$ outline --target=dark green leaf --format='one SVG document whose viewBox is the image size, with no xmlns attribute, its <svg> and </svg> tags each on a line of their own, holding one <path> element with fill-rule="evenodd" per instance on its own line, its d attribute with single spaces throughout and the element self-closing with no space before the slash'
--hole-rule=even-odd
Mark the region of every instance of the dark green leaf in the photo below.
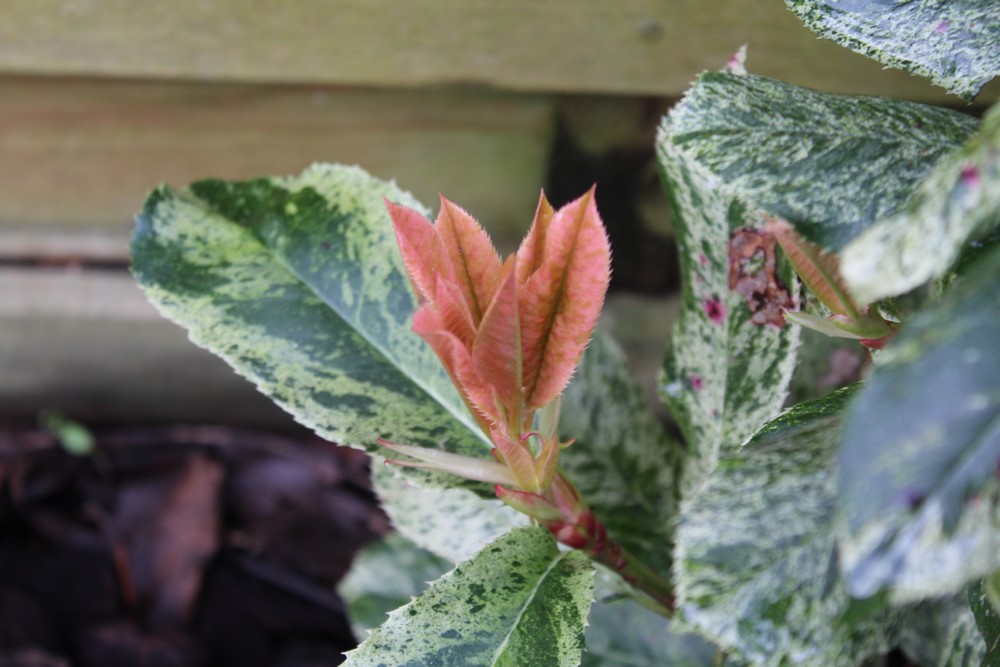
<svg viewBox="0 0 1000 667">
<path fill-rule="evenodd" d="M 996 250 L 953 286 L 941 302 L 912 318 L 883 352 L 864 390 L 858 396 L 847 418 L 839 458 L 842 470 L 838 496 L 844 517 L 842 549 L 843 565 L 851 591 L 865 597 L 887 587 L 896 600 L 912 600 L 955 592 L 972 580 L 1000 568 L 996 536 L 1000 527 L 1000 484 L 997 477 L 1000 447 L 1000 250 Z"/>
<path fill-rule="evenodd" d="M 805 664 L 831 666 L 853 666 L 888 649 L 894 639 L 896 619 L 880 599 L 856 600 L 850 597 L 840 577 L 834 531 L 836 488 L 834 461 L 840 429 L 840 413 L 854 390 L 853 386 L 817 400 L 797 406 L 763 428 L 740 451 L 724 456 L 699 493 L 683 506 L 678 532 L 677 577 L 679 618 L 688 626 L 752 663 L 764 665 Z"/>
<path fill-rule="evenodd" d="M 950 154 L 938 164 L 899 213 L 876 223 L 845 248 L 840 269 L 853 294 L 863 303 L 906 292 L 933 278 L 943 275 L 970 243 L 981 242 L 986 235 L 1000 227 L 1000 104 L 988 113 L 979 131 L 961 149 Z"/>
<path fill-rule="evenodd" d="M 692 114 L 690 107 L 686 111 L 677 109 L 665 118 L 657 140 L 658 158 L 672 207 L 684 281 L 679 321 L 664 363 L 661 396 L 682 429 L 690 455 L 685 467 L 684 488 L 693 488 L 714 465 L 720 453 L 732 450 L 781 409 L 795 362 L 798 327 L 781 325 L 780 308 L 793 302 L 795 285 L 789 267 L 779 264 L 777 270 L 763 268 L 755 277 L 758 283 L 772 280 L 778 290 L 756 294 L 754 310 L 739 289 L 730 289 L 730 242 L 735 238 L 764 240 L 757 231 L 764 223 L 762 214 L 752 211 L 718 186 L 718 181 L 682 145 L 684 117 Z"/>
<path fill-rule="evenodd" d="M 579 551 L 561 552 L 547 530 L 530 526 L 512 532 L 484 548 L 480 553 L 432 584 L 430 588 L 411 603 L 391 613 L 388 620 L 374 631 L 358 649 L 349 652 L 345 667 L 409 667 L 526 666 L 577 667 L 582 656 L 584 627 L 593 596 L 593 569 L 587 558 Z"/>
<path fill-rule="evenodd" d="M 420 208 L 419 203 L 394 185 L 377 180 L 355 167 L 316 165 L 297 177 L 264 179 L 238 183 L 206 180 L 180 192 L 162 186 L 151 195 L 138 219 L 132 245 L 134 273 L 150 300 L 168 317 L 187 328 L 193 341 L 217 353 L 300 421 L 328 439 L 378 453 L 377 437 L 408 444 L 440 447 L 470 455 L 489 457 L 488 446 L 433 353 L 409 328 L 414 303 L 382 197 Z M 413 473 L 418 478 L 446 485 L 460 483 L 459 478 Z"/>
<path fill-rule="evenodd" d="M 635 557 L 663 575 L 670 574 L 674 523 L 676 518 L 679 488 L 678 481 L 683 451 L 669 438 L 648 404 L 644 395 L 632 378 L 621 350 L 606 335 L 597 335 L 588 348 L 573 381 L 563 398 L 559 433 L 565 438 L 575 438 L 576 442 L 560 454 L 561 466 L 614 538 Z"/>
<path fill-rule="evenodd" d="M 669 141 L 690 160 L 696 161 L 737 196 L 789 222 L 810 241 L 830 250 L 838 251 L 873 222 L 897 210 L 939 158 L 963 143 L 976 130 L 975 118 L 945 109 L 889 99 L 826 94 L 763 77 L 722 72 L 704 73 L 670 115 Z"/>
<path fill-rule="evenodd" d="M 972 583 L 968 591 L 971 608 L 975 618 L 977 626 L 986 645 L 986 655 L 982 665 L 1000 665 L 1000 613 L 997 609 L 994 601 L 990 599 L 987 589 L 992 584 L 987 580 Z M 997 574 L 993 574 L 990 578 L 995 578 Z"/>
<path fill-rule="evenodd" d="M 786 4 L 816 33 L 889 66 L 920 75 L 966 99 L 972 99 L 984 84 L 1000 73 L 1000 17 L 995 0 L 962 0 L 906 2 L 879 0 L 786 0 Z"/>
</svg>

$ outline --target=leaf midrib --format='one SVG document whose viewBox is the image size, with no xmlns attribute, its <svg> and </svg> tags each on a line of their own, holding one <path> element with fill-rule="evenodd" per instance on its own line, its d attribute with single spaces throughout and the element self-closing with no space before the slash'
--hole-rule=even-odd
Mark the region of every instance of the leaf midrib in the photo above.
<svg viewBox="0 0 1000 667">
<path fill-rule="evenodd" d="M 493 667 L 497 665 L 507 647 L 514 632 L 517 628 L 527 610 L 531 605 L 545 579 L 560 562 L 572 552 L 562 552 L 557 555 L 546 569 L 538 578 L 528 597 L 526 598 L 506 635 L 491 659 L 488 667 Z"/>
<path fill-rule="evenodd" d="M 463 425 L 482 442 L 486 442 L 480 435 L 481 431 L 469 421 L 471 415 L 456 410 L 457 406 L 446 400 L 407 369 L 399 364 L 379 343 L 374 340 L 366 329 L 355 325 L 352 320 L 326 298 L 313 282 L 306 279 L 263 240 L 254 227 L 241 225 L 220 212 L 207 201 L 189 190 L 189 194 L 202 206 L 214 216 L 249 233 L 273 260 L 302 284 L 348 327 L 358 335 L 389 364 L 396 369 L 418 388 L 430 397 L 449 414 Z M 311 189 L 326 202 L 331 201 L 324 194 L 311 185 L 305 185 L 302 189 Z M 284 184 L 274 181 L 273 185 L 291 193 L 296 192 Z"/>
</svg>

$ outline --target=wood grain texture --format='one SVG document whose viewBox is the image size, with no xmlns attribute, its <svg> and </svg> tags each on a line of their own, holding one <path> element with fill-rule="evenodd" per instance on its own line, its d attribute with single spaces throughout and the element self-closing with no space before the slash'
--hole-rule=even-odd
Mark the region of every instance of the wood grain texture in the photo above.
<svg viewBox="0 0 1000 667">
<path fill-rule="evenodd" d="M 125 0 L 7 0 L 0 9 L 0 71 L 14 72 L 405 86 L 472 84 L 517 90 L 679 95 L 698 71 L 719 68 L 741 44 L 749 43 L 751 71 L 830 91 L 898 96 L 922 100 L 957 100 L 924 81 L 899 71 L 883 71 L 879 64 L 818 38 L 778 1 L 718 0 L 585 0 L 569 3 L 558 0 L 416 0 L 298 0 L 278 4 L 261 0 L 177 0 L 166 4 Z"/>
<path fill-rule="evenodd" d="M 548 96 L 453 90 L 391 91 L 306 86 L 188 83 L 13 76 L 0 79 L 0 227 L 48 225 L 110 227 L 126 235 L 148 191 L 162 181 L 179 186 L 204 177 L 237 179 L 298 172 L 314 161 L 358 163 L 381 178 L 393 178 L 427 204 L 436 205 L 438 191 L 454 196 L 491 228 L 523 230 L 529 224 L 545 174 L 553 124 L 554 101 Z"/>
</svg>

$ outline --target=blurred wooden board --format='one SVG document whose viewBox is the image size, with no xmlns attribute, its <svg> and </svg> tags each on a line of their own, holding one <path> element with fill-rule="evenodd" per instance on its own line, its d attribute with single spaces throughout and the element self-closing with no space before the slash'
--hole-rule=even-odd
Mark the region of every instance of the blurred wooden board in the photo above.
<svg viewBox="0 0 1000 667">
<path fill-rule="evenodd" d="M 434 208 L 439 192 L 449 195 L 497 230 L 524 228 L 530 221 L 545 174 L 553 127 L 554 100 L 549 96 L 454 90 L 367 90 L 306 86 L 193 83 L 7 76 L 0 83 L 0 228 L 63 227 L 112 228 L 123 241 L 147 193 L 161 181 L 180 186 L 205 177 L 236 179 L 298 172 L 314 161 L 358 163 L 380 178 L 393 179 Z"/>
<path fill-rule="evenodd" d="M 84 420 L 216 422 L 282 428 L 290 427 L 293 420 L 217 357 L 190 342 L 184 330 L 161 317 L 145 297 L 132 277 L 123 270 L 0 268 L 0 415 L 31 417 L 45 409 L 55 409 Z M 677 314 L 676 300 L 611 294 L 603 325 L 622 340 L 644 387 L 655 402 L 654 384 L 667 334 Z"/>
<path fill-rule="evenodd" d="M 0 71 L 14 72 L 274 82 L 299 82 L 399 86 L 474 84 L 513 90 L 585 92 L 678 96 L 701 69 L 718 69 L 741 44 L 750 44 L 750 70 L 823 90 L 959 102 L 924 81 L 895 70 L 883 71 L 880 65 L 812 34 L 777 0 L 543 0 L 294 0 L 278 3 L 262 0 L 174 0 L 170 3 L 117 0 L 6 0 L 0 7 Z"/>
<path fill-rule="evenodd" d="M 287 426 L 292 419 L 266 399 L 221 360 L 191 343 L 182 329 L 159 316 L 127 272 L 1 268 L 0 273 L 0 409 L 0 415 L 30 417 L 45 409 L 55 409 L 89 420 L 143 421 L 148 420 L 187 420 L 199 422 L 227 422 L 263 426 Z"/>
</svg>

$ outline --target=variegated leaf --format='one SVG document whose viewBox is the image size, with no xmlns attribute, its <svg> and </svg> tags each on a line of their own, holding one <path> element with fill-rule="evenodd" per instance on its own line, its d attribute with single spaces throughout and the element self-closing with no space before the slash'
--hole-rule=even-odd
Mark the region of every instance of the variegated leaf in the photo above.
<svg viewBox="0 0 1000 667">
<path fill-rule="evenodd" d="M 348 574 L 338 585 L 338 591 L 348 606 L 351 622 L 356 635 L 362 638 L 367 636 L 367 632 L 381 624 L 389 612 L 406 604 L 425 590 L 431 581 L 437 579 L 453 567 L 453 563 L 418 547 L 398 533 L 391 533 L 380 541 L 364 549 L 357 555 Z"/>
<path fill-rule="evenodd" d="M 148 297 L 166 316 L 187 328 L 193 341 L 217 353 L 297 419 L 328 439 L 378 453 L 378 437 L 401 443 L 437 447 L 475 456 L 488 456 L 488 445 L 431 350 L 409 328 L 415 305 L 382 197 L 420 207 L 412 197 L 392 184 L 379 181 L 355 167 L 316 165 L 297 177 L 263 179 L 244 182 L 202 181 L 181 192 L 162 186 L 152 194 L 138 217 L 132 243 L 133 271 Z M 460 479 L 413 471 L 419 479 L 445 485 L 460 483 Z"/>
<path fill-rule="evenodd" d="M 1000 13 L 994 0 L 965 0 L 902 2 L 886 2 L 882 0 L 786 0 L 786 4 L 814 31 L 820 35 L 886 65 L 929 78 L 933 82 L 966 99 L 972 99 L 984 84 L 1000 73 Z"/>
<path fill-rule="evenodd" d="M 630 373 L 623 353 L 609 336 L 598 334 L 591 342 L 574 379 L 563 398 L 559 430 L 562 438 L 575 438 L 576 442 L 560 454 L 560 465 L 605 525 L 613 538 L 624 546 L 632 555 L 664 576 L 669 576 L 679 490 L 678 480 L 684 451 L 667 436 Z"/>
<path fill-rule="evenodd" d="M 1000 480 L 997 475 L 1000 447 L 1000 247 L 995 250 L 956 282 L 941 301 L 910 319 L 878 359 L 878 364 L 847 416 L 839 458 L 842 471 L 838 497 L 843 515 L 841 539 L 842 566 L 853 594 L 867 597 L 886 587 L 896 600 L 914 600 L 951 593 L 1000 567 Z"/>
<path fill-rule="evenodd" d="M 593 596 L 593 566 L 580 551 L 561 552 L 550 534 L 541 527 L 524 527 L 488 545 L 469 560 L 433 583 L 425 593 L 395 612 L 356 649 L 348 653 L 345 667 L 384 667 L 430 665 L 441 667 L 544 665 L 554 667 L 575 667 L 580 663 L 584 637 L 584 628 Z"/>
<path fill-rule="evenodd" d="M 983 664 L 986 648 L 969 604 L 969 594 L 965 591 L 940 599 L 929 600 L 918 605 L 907 615 L 905 624 L 901 631 L 900 648 L 914 663 L 927 667 L 978 667 Z"/>
<path fill-rule="evenodd" d="M 735 450 L 743 440 L 781 409 L 795 362 L 798 328 L 773 323 L 761 323 L 759 315 L 772 315 L 795 301 L 795 285 L 790 268 L 781 264 L 777 272 L 762 265 L 756 282 L 772 281 L 784 290 L 783 294 L 757 294 L 757 313 L 743 293 L 744 286 L 738 282 L 733 289 L 729 277 L 741 271 L 740 259 L 729 252 L 735 239 L 755 238 L 765 247 L 767 240 L 758 230 L 764 225 L 763 215 L 752 211 L 722 188 L 719 179 L 712 175 L 689 150 L 684 129 L 693 107 L 686 101 L 665 118 L 657 139 L 658 157 L 672 209 L 684 281 L 680 316 L 665 360 L 661 395 L 683 432 L 690 452 L 683 485 L 691 489 L 713 466 L 720 453 Z"/>
<path fill-rule="evenodd" d="M 973 583 L 969 588 L 968 593 L 970 605 L 981 636 L 985 643 L 986 653 L 982 664 L 990 666 L 1000 664 L 1000 613 L 997 609 L 995 600 L 991 598 L 988 589 L 991 584 L 990 579 L 996 580 L 996 572 L 988 579 Z"/>
<path fill-rule="evenodd" d="M 586 644 L 582 667 L 714 667 L 717 649 L 713 644 L 696 635 L 674 631 L 672 621 L 649 610 L 634 601 L 618 577 L 603 568 L 598 568 L 595 580 L 595 602 L 590 614 L 585 636 Z M 735 662 L 726 662 L 727 667 L 738 667 Z"/>
<path fill-rule="evenodd" d="M 810 241 L 835 252 L 877 220 L 899 209 L 936 161 L 966 140 L 976 129 L 976 119 L 951 110 L 895 100 L 826 94 L 764 77 L 712 71 L 701 76 L 670 116 L 672 142 L 740 198 L 790 223 Z"/>
<path fill-rule="evenodd" d="M 495 498 L 485 498 L 467 489 L 459 488 L 428 488 L 414 484 L 400 469 L 376 464 L 372 469 L 372 478 L 382 506 L 399 532 L 419 547 L 456 564 L 471 557 L 488 543 L 517 528 L 528 525 L 529 519 Z"/>
<path fill-rule="evenodd" d="M 834 532 L 836 477 L 834 462 L 840 429 L 840 414 L 854 388 L 848 388 L 795 407 L 764 427 L 738 452 L 726 454 L 695 497 L 683 503 L 678 531 L 677 566 L 678 615 L 685 627 L 695 630 L 755 665 L 780 665 L 853 666 L 888 649 L 894 640 L 896 616 L 877 599 L 853 600 L 839 576 Z"/>
<path fill-rule="evenodd" d="M 843 276 L 858 299 L 865 302 L 901 294 L 945 273 L 959 257 L 966 246 L 1000 227 L 1000 105 L 995 105 L 984 119 L 979 131 L 961 149 L 949 155 L 938 164 L 899 213 L 876 223 L 845 248 L 841 266 Z"/>
</svg>

